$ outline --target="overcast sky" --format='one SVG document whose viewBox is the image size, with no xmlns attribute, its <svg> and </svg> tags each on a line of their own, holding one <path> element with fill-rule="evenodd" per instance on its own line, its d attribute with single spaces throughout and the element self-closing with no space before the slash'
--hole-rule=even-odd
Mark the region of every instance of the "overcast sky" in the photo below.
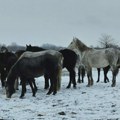
<svg viewBox="0 0 120 120">
<path fill-rule="evenodd" d="M 112 36 L 119 45 L 120 33 L 120 0 L 0 0 L 0 44 L 4 44 L 8 45 L 15 42 L 19 45 L 24 45 L 29 44 L 41 46 L 43 44 L 48 43 L 56 45 L 61 46 L 67 47 L 74 37 L 77 37 L 88 46 L 92 45 L 95 46 L 99 45 L 99 39 L 103 33 L 107 34 Z"/>
</svg>

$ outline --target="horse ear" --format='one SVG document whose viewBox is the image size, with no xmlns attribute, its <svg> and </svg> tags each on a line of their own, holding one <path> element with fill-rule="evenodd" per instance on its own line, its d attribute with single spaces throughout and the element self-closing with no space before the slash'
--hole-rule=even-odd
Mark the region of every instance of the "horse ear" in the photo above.
<svg viewBox="0 0 120 120">
<path fill-rule="evenodd" d="M 73 41 L 77 40 L 76 39 L 76 37 L 73 37 Z"/>
</svg>

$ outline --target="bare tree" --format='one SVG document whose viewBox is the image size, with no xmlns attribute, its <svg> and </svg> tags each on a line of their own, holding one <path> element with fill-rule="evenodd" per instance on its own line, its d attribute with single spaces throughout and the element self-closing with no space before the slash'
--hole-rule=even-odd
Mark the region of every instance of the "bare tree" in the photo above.
<svg viewBox="0 0 120 120">
<path fill-rule="evenodd" d="M 106 48 L 111 47 L 112 44 L 114 46 L 115 45 L 114 42 L 114 37 L 113 39 L 111 35 L 103 34 L 101 34 L 101 38 L 100 36 L 99 40 L 100 38 L 99 43 L 100 43 L 102 48 Z"/>
</svg>

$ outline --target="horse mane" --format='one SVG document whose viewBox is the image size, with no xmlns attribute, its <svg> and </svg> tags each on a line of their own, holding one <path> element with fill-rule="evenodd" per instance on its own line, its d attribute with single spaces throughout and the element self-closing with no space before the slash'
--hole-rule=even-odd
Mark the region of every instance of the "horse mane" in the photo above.
<svg viewBox="0 0 120 120">
<path fill-rule="evenodd" d="M 34 52 L 47 50 L 43 48 L 38 46 L 33 46 L 30 44 L 31 45 L 26 45 L 26 51 L 31 51 Z"/>
<path fill-rule="evenodd" d="M 92 49 L 92 48 L 89 47 L 82 42 L 77 38 L 73 38 L 73 42 L 74 40 L 78 48 L 81 52 Z"/>
</svg>

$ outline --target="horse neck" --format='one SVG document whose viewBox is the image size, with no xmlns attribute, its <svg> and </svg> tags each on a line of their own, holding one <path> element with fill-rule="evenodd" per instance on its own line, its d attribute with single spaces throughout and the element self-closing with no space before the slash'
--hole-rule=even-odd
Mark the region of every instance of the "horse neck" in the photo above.
<svg viewBox="0 0 120 120">
<path fill-rule="evenodd" d="M 93 48 L 91 48 L 89 47 L 84 44 L 80 44 L 78 41 L 77 45 L 79 46 L 77 46 L 79 51 L 84 52 L 89 50 Z"/>
<path fill-rule="evenodd" d="M 16 78 L 17 78 L 15 74 L 10 71 L 12 70 L 10 70 L 8 75 L 7 78 L 7 85 L 8 85 L 12 88 L 10 89 L 14 89 L 14 86 Z"/>
<path fill-rule="evenodd" d="M 17 71 L 17 67 L 15 63 L 10 70 L 7 77 L 7 83 L 8 83 L 14 86 L 15 81 L 18 75 Z"/>
</svg>

